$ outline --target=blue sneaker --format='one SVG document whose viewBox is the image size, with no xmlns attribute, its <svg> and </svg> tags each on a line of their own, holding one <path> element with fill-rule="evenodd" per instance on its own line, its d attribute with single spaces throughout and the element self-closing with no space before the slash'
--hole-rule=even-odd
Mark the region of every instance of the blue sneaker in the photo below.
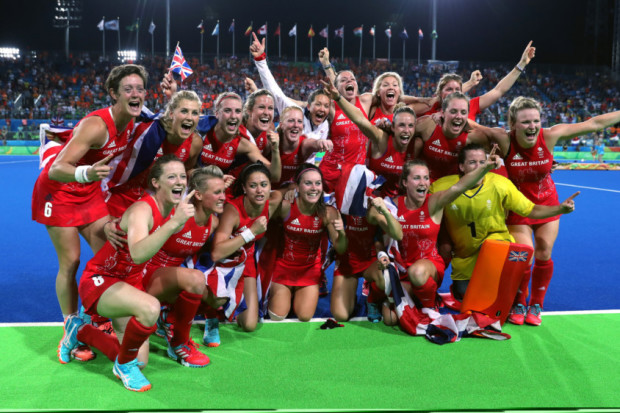
<svg viewBox="0 0 620 413">
<path fill-rule="evenodd" d="M 165 338 L 169 343 L 173 336 L 173 324 L 168 321 L 169 307 L 162 307 L 161 311 L 156 323 L 157 327 L 155 334 L 160 337 Z"/>
<path fill-rule="evenodd" d="M 73 314 L 73 315 L 68 316 L 63 327 L 64 331 L 63 337 L 59 343 L 57 352 L 60 363 L 65 364 L 71 362 L 71 353 L 73 349 L 77 347 L 79 343 L 77 339 L 77 335 L 79 327 L 84 324 L 83 320 L 77 315 Z"/>
<path fill-rule="evenodd" d="M 121 380 L 126 389 L 133 391 L 142 392 L 151 389 L 151 383 L 146 378 L 141 371 L 139 367 L 145 364 L 135 359 L 124 364 L 118 363 L 118 358 L 114 362 L 113 371 L 114 375 Z"/>
<path fill-rule="evenodd" d="M 203 339 L 204 344 L 208 347 L 217 347 L 220 345 L 219 324 L 219 320 L 216 318 L 205 319 L 205 328 L 204 332 Z"/>
<path fill-rule="evenodd" d="M 381 321 L 382 317 L 381 311 L 380 310 L 376 303 L 367 302 L 367 319 L 373 323 L 377 323 Z"/>
<path fill-rule="evenodd" d="M 174 360 L 179 361 L 183 366 L 197 368 L 208 366 L 210 362 L 209 357 L 198 350 L 198 344 L 196 343 L 190 338 L 187 342 L 173 348 L 169 343 L 167 351 L 169 357 Z"/>
<path fill-rule="evenodd" d="M 85 312 L 85 307 L 84 309 L 83 304 L 80 308 L 78 315 L 84 322 L 84 324 L 92 324 L 92 319 L 90 315 Z"/>
</svg>

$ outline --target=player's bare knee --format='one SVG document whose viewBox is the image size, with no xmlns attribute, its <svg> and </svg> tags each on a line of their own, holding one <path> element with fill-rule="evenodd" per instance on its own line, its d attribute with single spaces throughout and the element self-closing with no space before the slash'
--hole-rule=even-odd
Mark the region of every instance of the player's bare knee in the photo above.
<svg viewBox="0 0 620 413">
<path fill-rule="evenodd" d="M 286 320 L 286 315 L 282 316 L 275 313 L 270 309 L 269 308 L 268 312 L 271 320 L 276 321 L 283 321 L 285 318 Z"/>
</svg>

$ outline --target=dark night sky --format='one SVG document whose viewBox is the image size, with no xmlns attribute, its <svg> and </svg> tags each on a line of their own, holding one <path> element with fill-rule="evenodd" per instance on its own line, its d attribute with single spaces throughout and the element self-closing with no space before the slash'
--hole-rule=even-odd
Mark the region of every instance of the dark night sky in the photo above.
<svg viewBox="0 0 620 413">
<path fill-rule="evenodd" d="M 393 59 L 402 58 L 402 40 L 397 36 L 405 26 L 411 38 L 406 43 L 408 59 L 417 56 L 417 28 L 421 27 L 424 33 L 421 48 L 422 59 L 431 58 L 431 25 L 430 0 L 369 0 L 347 1 L 342 0 L 286 1 L 279 0 L 252 1 L 216 0 L 171 0 L 171 50 L 179 40 L 185 54 L 200 53 L 200 36 L 196 26 L 205 18 L 204 52 L 215 53 L 216 39 L 210 35 L 217 18 L 221 20 L 220 52 L 231 53 L 231 36 L 228 31 L 231 20 L 236 19 L 236 54 L 247 53 L 248 39 L 242 35 L 252 19 L 255 30 L 267 20 L 269 24 L 269 55 L 277 54 L 277 38 L 272 35 L 278 22 L 282 22 L 282 54 L 293 55 L 294 42 L 287 34 L 292 25 L 298 23 L 298 57 L 307 59 L 310 44 L 306 36 L 311 23 L 317 33 L 314 42 L 315 54 L 325 41 L 317 34 L 326 24 L 330 24 L 330 49 L 333 55 L 340 56 L 340 39 L 333 38 L 333 30 L 345 24 L 345 55 L 357 57 L 359 52 L 359 39 L 353 36 L 352 29 L 364 23 L 363 57 L 372 57 L 372 38 L 367 34 L 370 26 L 377 25 L 376 57 L 387 57 L 386 22 L 394 22 L 391 54 Z M 599 26 L 601 32 L 597 38 L 587 26 L 588 7 L 593 0 L 438 0 L 438 29 L 437 58 L 441 60 L 517 61 L 525 45 L 531 38 L 537 48 L 536 62 L 542 63 L 601 64 L 611 65 L 611 24 Z M 165 51 L 165 0 L 83 0 L 83 18 L 79 28 L 71 30 L 70 50 L 101 51 L 103 38 L 96 26 L 104 14 L 107 20 L 121 16 L 121 47 L 135 47 L 135 34 L 124 30 L 137 16 L 142 19 L 139 39 L 141 52 L 150 50 L 150 36 L 147 30 L 152 18 L 157 27 L 155 33 L 155 51 Z M 17 1 L 3 2 L 0 20 L 0 46 L 16 46 L 26 50 L 64 50 L 64 30 L 52 27 L 55 0 Z M 116 32 L 106 32 L 106 50 L 110 51 L 118 45 Z M 611 23 L 613 1 L 599 0 L 609 6 L 604 18 Z"/>
</svg>

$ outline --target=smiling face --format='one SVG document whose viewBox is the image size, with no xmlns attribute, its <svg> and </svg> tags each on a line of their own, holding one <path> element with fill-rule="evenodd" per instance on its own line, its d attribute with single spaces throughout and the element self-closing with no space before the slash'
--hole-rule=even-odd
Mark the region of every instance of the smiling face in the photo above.
<svg viewBox="0 0 620 413">
<path fill-rule="evenodd" d="M 308 204 L 312 205 L 318 203 L 322 196 L 323 192 L 323 187 L 321 174 L 317 171 L 311 169 L 301 175 L 298 180 L 299 181 L 298 185 L 299 199 Z"/>
<path fill-rule="evenodd" d="M 206 189 L 202 192 L 195 195 L 198 198 L 203 209 L 211 213 L 215 213 L 219 214 L 223 213 L 224 205 L 226 201 L 225 184 L 223 178 L 213 177 L 208 180 Z"/>
<path fill-rule="evenodd" d="M 155 191 L 156 197 L 165 203 L 176 205 L 180 202 L 187 186 L 187 177 L 184 165 L 182 162 L 176 161 L 172 161 L 162 165 L 162 172 L 160 176 L 156 178 L 152 178 L 151 184 Z"/>
<path fill-rule="evenodd" d="M 392 76 L 386 76 L 381 82 L 378 89 L 377 94 L 382 104 L 387 107 L 391 107 L 395 106 L 399 99 L 401 94 L 400 84 L 396 78 Z"/>
<path fill-rule="evenodd" d="M 444 134 L 447 138 L 455 138 L 462 133 L 463 130 L 467 123 L 469 109 L 469 105 L 466 99 L 456 98 L 451 99 L 443 113 L 442 117 L 443 117 L 442 129 Z"/>
<path fill-rule="evenodd" d="M 329 113 L 331 101 L 329 97 L 323 94 L 318 94 L 313 101 L 309 104 L 308 109 L 310 113 L 310 118 L 313 125 L 317 126 L 321 124 L 327 117 Z"/>
<path fill-rule="evenodd" d="M 120 107 L 121 112 L 133 117 L 139 116 L 143 106 L 146 93 L 143 78 L 136 74 L 131 74 L 121 79 L 118 89 L 117 91 L 111 90 L 109 92 L 115 102 L 114 106 Z"/>
<path fill-rule="evenodd" d="M 392 137 L 394 145 L 397 151 L 402 152 L 407 146 L 413 137 L 415 132 L 415 118 L 411 113 L 401 112 L 394 116 L 392 126 L 393 137 Z"/>
<path fill-rule="evenodd" d="M 270 95 L 262 95 L 257 97 L 248 118 L 247 126 L 250 130 L 258 133 L 269 130 L 273 121 L 274 111 L 274 102 Z"/>
<path fill-rule="evenodd" d="M 540 112 L 536 109 L 529 108 L 520 110 L 516 114 L 516 118 L 513 124 L 511 124 L 511 129 L 515 131 L 515 134 L 518 144 L 525 148 L 532 148 L 536 143 L 541 126 Z"/>
<path fill-rule="evenodd" d="M 358 86 L 355 77 L 352 72 L 348 71 L 342 71 L 336 79 L 336 83 L 335 85 L 341 95 L 347 100 L 352 101 L 358 94 Z"/>
<path fill-rule="evenodd" d="M 239 131 L 239 127 L 241 123 L 242 115 L 242 104 L 240 100 L 232 97 L 231 98 L 227 98 L 220 102 L 219 108 L 216 113 L 216 117 L 218 120 L 217 128 L 229 136 L 236 136 Z"/>
<path fill-rule="evenodd" d="M 191 136 L 191 135 L 195 130 L 198 123 L 200 112 L 200 106 L 199 102 L 186 99 L 182 99 L 171 114 L 171 130 L 172 134 L 184 140 Z"/>
<path fill-rule="evenodd" d="M 451 80 L 446 83 L 446 85 L 442 88 L 440 98 L 441 96 L 441 100 L 445 99 L 445 97 L 452 93 L 457 92 L 462 92 L 462 84 L 459 82 L 455 80 Z"/>
<path fill-rule="evenodd" d="M 266 203 L 269 198 L 271 189 L 269 178 L 263 172 L 254 172 L 249 175 L 246 181 L 243 185 L 246 199 L 252 204 L 256 206 L 263 205 Z"/>
<path fill-rule="evenodd" d="M 281 119 L 280 126 L 284 139 L 290 142 L 295 142 L 299 141 L 299 139 L 303 132 L 303 115 L 301 110 L 295 109 L 291 109 L 286 111 L 283 115 Z"/>
<path fill-rule="evenodd" d="M 417 205 L 420 205 L 424 202 L 430 186 L 430 179 L 428 167 L 421 165 L 412 165 L 409 169 L 406 179 L 401 182 L 401 184 L 405 190 L 406 196 Z"/>
</svg>

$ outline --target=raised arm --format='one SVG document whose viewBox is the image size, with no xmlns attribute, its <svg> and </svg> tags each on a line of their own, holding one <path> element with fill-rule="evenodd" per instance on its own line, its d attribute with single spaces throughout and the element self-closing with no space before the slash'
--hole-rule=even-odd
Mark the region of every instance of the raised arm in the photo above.
<svg viewBox="0 0 620 413">
<path fill-rule="evenodd" d="M 466 93 L 474 87 L 477 86 L 482 79 L 482 75 L 480 71 L 481 70 L 476 70 L 471 73 L 470 78 L 468 81 L 462 84 L 461 91 L 464 93 Z"/>
<path fill-rule="evenodd" d="M 127 244 L 132 260 L 137 264 L 141 264 L 152 258 L 162 247 L 169 237 L 183 227 L 185 223 L 190 217 L 194 216 L 195 208 L 191 201 L 195 191 L 192 191 L 183 199 L 175 209 L 174 215 L 168 220 L 157 230 L 149 234 L 153 224 L 152 217 L 153 213 L 150 206 L 144 202 L 135 203 L 128 210 L 121 220 L 121 228 L 126 229 L 127 235 Z"/>
<path fill-rule="evenodd" d="M 431 195 L 429 201 L 429 212 L 434 220 L 438 221 L 444 207 L 457 199 L 462 194 L 466 191 L 476 186 L 486 173 L 495 168 L 499 168 L 501 164 L 501 159 L 496 153 L 498 146 L 494 145 L 491 151 L 484 167 L 480 167 L 462 176 L 459 181 L 449 188 L 443 191 L 436 192 Z"/>
<path fill-rule="evenodd" d="M 319 60 L 327 77 L 329 78 L 332 83 L 335 83 L 336 76 L 336 72 L 334 67 L 330 62 L 329 50 L 325 47 L 318 52 Z"/>
<path fill-rule="evenodd" d="M 287 106 L 296 105 L 302 107 L 306 107 L 307 103 L 302 101 L 295 100 L 287 97 L 277 83 L 270 70 L 266 61 L 265 46 L 265 37 L 260 42 L 255 33 L 252 31 L 253 41 L 250 47 L 250 51 L 254 59 L 254 63 L 257 68 L 264 88 L 268 90 L 273 94 L 277 110 L 281 113 Z"/>
<path fill-rule="evenodd" d="M 329 82 L 321 81 L 325 91 L 339 106 L 350 120 L 357 125 L 360 130 L 375 144 L 380 145 L 387 142 L 388 137 L 386 133 L 371 123 L 357 107 L 343 98 L 330 79 L 327 80 Z"/>
<path fill-rule="evenodd" d="M 520 75 L 524 72 L 525 68 L 535 56 L 535 47 L 531 46 L 533 41 L 530 41 L 526 47 L 522 55 L 520 60 L 514 68 L 490 91 L 480 97 L 480 102 L 479 107 L 481 112 L 482 111 L 492 105 L 512 87 Z"/>
</svg>

